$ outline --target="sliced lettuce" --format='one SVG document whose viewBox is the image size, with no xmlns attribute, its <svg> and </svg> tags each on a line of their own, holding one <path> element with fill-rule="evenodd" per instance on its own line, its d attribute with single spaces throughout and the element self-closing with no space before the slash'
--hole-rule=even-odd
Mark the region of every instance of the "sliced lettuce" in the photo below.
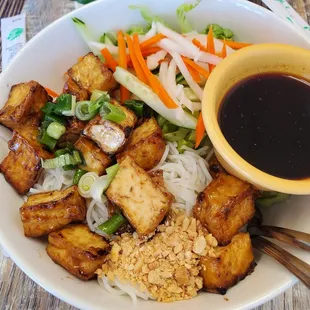
<svg viewBox="0 0 310 310">
<path fill-rule="evenodd" d="M 152 14 L 149 9 L 145 6 L 141 5 L 129 5 L 129 8 L 132 9 L 136 9 L 140 10 L 140 14 L 149 25 L 152 25 L 152 22 L 159 22 L 167 26 L 167 25 L 164 20 L 160 17 Z"/>
<path fill-rule="evenodd" d="M 193 4 L 183 4 L 178 7 L 176 11 L 178 23 L 181 29 L 181 33 L 188 33 L 194 30 L 193 28 L 187 19 L 186 14 L 188 12 L 195 8 L 200 2 L 199 0 L 197 3 Z"/>
<path fill-rule="evenodd" d="M 150 29 L 150 27 L 145 27 L 138 25 L 134 25 L 126 32 L 130 35 L 132 35 L 136 33 L 140 35 L 143 35 L 147 33 Z"/>
</svg>

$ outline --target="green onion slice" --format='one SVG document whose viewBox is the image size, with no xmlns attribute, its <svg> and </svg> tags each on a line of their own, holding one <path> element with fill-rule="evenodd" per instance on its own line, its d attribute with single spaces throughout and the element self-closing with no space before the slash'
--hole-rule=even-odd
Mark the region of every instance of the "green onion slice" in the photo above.
<svg viewBox="0 0 310 310">
<path fill-rule="evenodd" d="M 75 109 L 75 113 L 76 117 L 80 120 L 85 121 L 92 119 L 97 113 L 97 111 L 93 111 L 91 114 L 89 111 L 89 106 L 93 103 L 90 101 L 82 101 L 78 102 Z"/>
<path fill-rule="evenodd" d="M 102 224 L 98 226 L 98 228 L 108 235 L 110 235 L 114 233 L 123 225 L 128 222 L 127 221 L 126 219 L 121 213 L 117 213 L 112 216 L 112 217 Z"/>
<path fill-rule="evenodd" d="M 113 105 L 113 104 L 107 102 L 105 103 L 104 103 L 100 109 L 100 114 L 103 119 L 109 120 L 116 123 L 119 123 L 126 119 L 126 114 L 118 107 Z"/>
</svg>

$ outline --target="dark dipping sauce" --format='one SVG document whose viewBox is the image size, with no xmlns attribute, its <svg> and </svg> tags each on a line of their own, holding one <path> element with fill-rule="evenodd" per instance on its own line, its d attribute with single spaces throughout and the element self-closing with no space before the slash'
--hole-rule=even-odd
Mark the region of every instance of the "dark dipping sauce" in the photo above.
<svg viewBox="0 0 310 310">
<path fill-rule="evenodd" d="M 275 73 L 273 74 L 264 74 L 253 76 L 238 83 L 229 91 L 222 101 L 219 112 L 219 123 L 223 134 L 230 145 L 243 159 L 257 168 L 271 175 L 291 180 L 304 179 L 310 177 L 310 85 L 307 81 L 294 77 Z"/>
</svg>

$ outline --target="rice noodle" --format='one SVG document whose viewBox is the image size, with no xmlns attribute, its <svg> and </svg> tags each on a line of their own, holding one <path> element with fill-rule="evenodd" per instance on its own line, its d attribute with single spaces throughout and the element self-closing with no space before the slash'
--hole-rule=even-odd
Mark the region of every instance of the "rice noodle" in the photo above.
<svg viewBox="0 0 310 310">
<path fill-rule="evenodd" d="M 185 151 L 182 155 L 178 151 L 176 142 L 167 142 L 166 148 L 160 163 L 152 170 L 163 169 L 164 178 L 166 187 L 174 196 L 176 200 L 174 205 L 187 211 L 187 214 L 191 214 L 193 206 L 196 202 L 197 195 L 213 180 L 208 170 L 208 163 L 202 156 L 207 155 L 210 151 L 208 145 L 196 151 L 186 147 L 184 147 Z"/>
<path fill-rule="evenodd" d="M 151 295 L 151 294 L 147 292 L 143 292 L 139 289 L 138 285 L 135 286 L 131 284 L 121 283 L 118 278 L 115 278 L 113 283 L 109 281 L 107 277 L 102 274 L 98 276 L 98 282 L 100 286 L 113 295 L 118 296 L 124 295 L 128 295 L 131 297 L 134 307 L 137 303 L 137 297 L 138 297 L 144 300 L 153 299 L 154 299 Z"/>
</svg>

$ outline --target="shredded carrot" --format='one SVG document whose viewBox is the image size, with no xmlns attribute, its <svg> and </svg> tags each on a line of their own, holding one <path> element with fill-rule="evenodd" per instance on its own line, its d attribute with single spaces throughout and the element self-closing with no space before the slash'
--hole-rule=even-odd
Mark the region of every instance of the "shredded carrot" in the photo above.
<svg viewBox="0 0 310 310">
<path fill-rule="evenodd" d="M 165 38 L 165 36 L 161 34 L 156 34 L 156 35 L 148 39 L 140 44 L 140 49 L 146 49 L 144 48 L 149 47 L 153 45 L 154 45 L 164 38 Z"/>
<path fill-rule="evenodd" d="M 163 50 L 159 47 L 154 46 L 156 47 L 151 47 L 145 48 L 141 50 L 143 56 L 146 57 L 158 52 L 158 51 Z"/>
<path fill-rule="evenodd" d="M 147 57 L 161 50 L 161 48 L 157 47 L 148 47 L 150 48 L 146 48 L 142 50 L 141 50 L 143 57 Z M 128 67 L 133 67 L 131 60 L 130 55 L 127 56 Z"/>
<path fill-rule="evenodd" d="M 241 49 L 245 47 L 247 47 L 252 45 L 254 44 L 248 43 L 239 42 L 229 41 L 225 41 L 227 46 L 231 47 L 231 48 L 236 50 Z"/>
<path fill-rule="evenodd" d="M 119 31 L 117 36 L 118 42 L 119 62 L 119 66 L 125 69 L 127 69 L 127 59 L 126 48 L 126 44 L 122 31 Z M 120 100 L 122 104 L 127 100 L 130 98 L 130 93 L 128 89 L 121 85 L 120 88 Z"/>
<path fill-rule="evenodd" d="M 209 77 L 210 73 L 208 71 L 201 67 L 200 66 L 190 59 L 186 57 L 182 56 L 181 56 L 183 60 L 185 63 L 186 64 L 190 66 L 198 72 L 207 79 Z"/>
<path fill-rule="evenodd" d="M 205 127 L 201 111 L 199 116 L 196 127 L 196 137 L 195 146 L 196 150 L 198 148 L 200 144 L 203 139 L 205 131 Z"/>
<path fill-rule="evenodd" d="M 125 34 L 126 39 L 130 55 L 130 58 L 134 69 L 139 80 L 148 85 L 148 81 L 146 76 L 143 71 L 138 61 L 134 48 L 134 44 L 131 38 L 128 34 Z"/>
<path fill-rule="evenodd" d="M 222 53 L 221 51 L 221 56 L 223 59 L 227 57 L 227 53 L 226 42 L 225 40 L 223 43 Z"/>
<path fill-rule="evenodd" d="M 58 97 L 59 95 L 57 93 L 50 89 L 46 87 L 44 87 L 48 94 L 54 98 Z"/>
<path fill-rule="evenodd" d="M 158 63 L 160 64 L 164 62 L 166 62 L 170 63 L 171 59 L 165 58 L 164 58 L 160 60 L 159 61 Z"/>
<path fill-rule="evenodd" d="M 114 59 L 112 55 L 108 49 L 106 48 L 102 49 L 101 52 L 102 55 L 105 59 L 105 63 L 109 69 L 110 68 L 114 73 L 116 69 L 116 68 L 118 65 L 116 61 Z"/>
<path fill-rule="evenodd" d="M 162 85 L 156 76 L 154 76 L 148 68 L 142 54 L 139 43 L 139 39 L 137 34 L 134 34 L 133 38 L 134 48 L 135 53 L 137 57 L 139 63 L 148 80 L 150 86 L 153 90 L 160 98 L 166 106 L 166 107 L 170 109 L 177 108 L 178 106 L 171 98 Z"/>
<path fill-rule="evenodd" d="M 199 40 L 195 39 L 192 40 L 192 41 L 195 46 L 196 46 L 200 49 L 205 52 L 208 52 L 206 47 L 201 44 Z"/>
<path fill-rule="evenodd" d="M 201 78 L 199 72 L 196 70 L 191 66 L 187 63 L 186 62 L 186 66 L 193 79 L 196 83 L 200 83 L 201 82 Z"/>
<path fill-rule="evenodd" d="M 211 54 L 215 55 L 215 47 L 213 33 L 212 27 L 211 26 L 207 36 L 207 52 Z M 209 69 L 210 73 L 212 72 L 215 67 L 215 65 L 209 64 Z"/>
</svg>

